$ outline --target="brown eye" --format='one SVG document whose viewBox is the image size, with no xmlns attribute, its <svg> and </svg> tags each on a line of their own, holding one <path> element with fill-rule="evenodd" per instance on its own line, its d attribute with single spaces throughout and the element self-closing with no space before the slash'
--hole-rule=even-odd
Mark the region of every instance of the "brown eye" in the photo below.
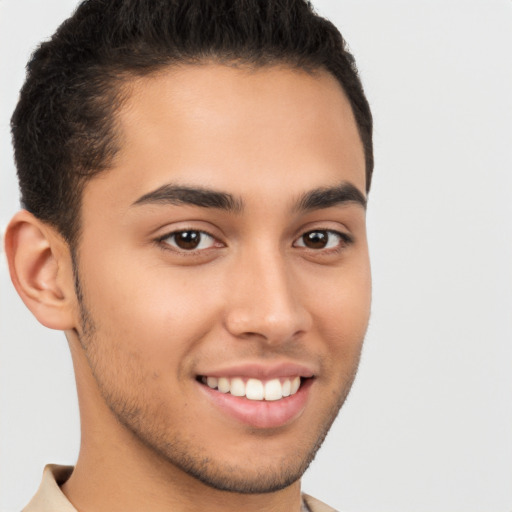
<svg viewBox="0 0 512 512">
<path fill-rule="evenodd" d="M 317 250 L 328 249 L 333 249 L 347 244 L 351 241 L 348 235 L 330 230 L 314 230 L 303 234 L 294 244 L 294 246 Z"/>
<path fill-rule="evenodd" d="M 207 249 L 213 247 L 216 242 L 212 236 L 202 231 L 196 230 L 184 230 L 172 233 L 160 239 L 161 242 L 180 250 L 189 251 Z"/>
<path fill-rule="evenodd" d="M 196 231 L 185 231 L 174 234 L 175 243 L 178 247 L 182 249 L 189 250 L 197 248 L 201 240 L 201 234 Z"/>
<path fill-rule="evenodd" d="M 329 233 L 325 231 L 313 231 L 303 235 L 302 238 L 305 246 L 309 248 L 316 249 L 320 249 L 325 248 L 329 240 Z"/>
</svg>

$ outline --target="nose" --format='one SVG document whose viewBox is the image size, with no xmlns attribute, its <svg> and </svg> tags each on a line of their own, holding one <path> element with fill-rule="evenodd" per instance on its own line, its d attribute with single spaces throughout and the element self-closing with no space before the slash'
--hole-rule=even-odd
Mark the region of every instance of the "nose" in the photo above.
<svg viewBox="0 0 512 512">
<path fill-rule="evenodd" d="M 306 297 L 301 293 L 300 285 L 294 277 L 291 266 L 287 263 L 286 258 L 277 251 L 272 254 L 260 250 L 260 254 L 254 254 L 236 265 L 231 271 L 228 305 L 225 317 L 226 328 L 234 336 L 242 339 L 259 338 L 263 340 L 268 344 L 279 344 L 295 339 L 310 329 L 312 320 L 305 304 Z"/>
</svg>

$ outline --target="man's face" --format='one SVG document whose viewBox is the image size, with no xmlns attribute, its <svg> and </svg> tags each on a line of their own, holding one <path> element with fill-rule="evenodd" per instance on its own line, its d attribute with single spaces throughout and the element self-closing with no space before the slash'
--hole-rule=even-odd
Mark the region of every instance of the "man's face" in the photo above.
<svg viewBox="0 0 512 512">
<path fill-rule="evenodd" d="M 326 73 L 309 74 L 278 67 L 248 70 L 212 64 L 171 70 L 130 83 L 130 95 L 117 118 L 122 147 L 112 169 L 96 177 L 85 186 L 82 209 L 82 236 L 77 253 L 83 320 L 77 327 L 87 364 L 95 384 L 113 417 L 132 433 L 129 450 L 144 445 L 160 462 L 177 467 L 211 486 L 239 492 L 264 492 L 284 487 L 299 478 L 314 455 L 343 402 L 353 381 L 369 316 L 371 286 L 365 223 L 365 165 L 362 147 L 348 101 L 335 79 Z"/>
</svg>

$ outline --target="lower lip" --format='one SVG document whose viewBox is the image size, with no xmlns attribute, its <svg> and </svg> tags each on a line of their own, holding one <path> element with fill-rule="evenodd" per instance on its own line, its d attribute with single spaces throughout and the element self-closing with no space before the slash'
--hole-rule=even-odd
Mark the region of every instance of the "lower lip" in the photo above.
<svg viewBox="0 0 512 512">
<path fill-rule="evenodd" d="M 305 409 L 309 392 L 313 379 L 307 379 L 301 385 L 298 391 L 293 395 L 274 401 L 266 401 L 250 400 L 245 397 L 237 397 L 227 393 L 222 393 L 203 384 L 199 383 L 198 384 L 211 401 L 225 414 L 244 424 L 257 428 L 266 429 L 282 427 L 287 425 L 299 417 Z"/>
</svg>

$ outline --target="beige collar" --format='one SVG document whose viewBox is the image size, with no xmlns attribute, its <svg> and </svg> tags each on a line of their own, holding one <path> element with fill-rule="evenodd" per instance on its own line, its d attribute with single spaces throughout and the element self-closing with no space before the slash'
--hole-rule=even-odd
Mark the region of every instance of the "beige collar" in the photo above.
<svg viewBox="0 0 512 512">
<path fill-rule="evenodd" d="M 60 489 L 59 485 L 63 484 L 69 477 L 73 470 L 73 466 L 61 466 L 52 464 L 48 464 L 44 469 L 41 483 L 36 494 L 22 512 L 78 512 L 72 505 Z"/>
</svg>

